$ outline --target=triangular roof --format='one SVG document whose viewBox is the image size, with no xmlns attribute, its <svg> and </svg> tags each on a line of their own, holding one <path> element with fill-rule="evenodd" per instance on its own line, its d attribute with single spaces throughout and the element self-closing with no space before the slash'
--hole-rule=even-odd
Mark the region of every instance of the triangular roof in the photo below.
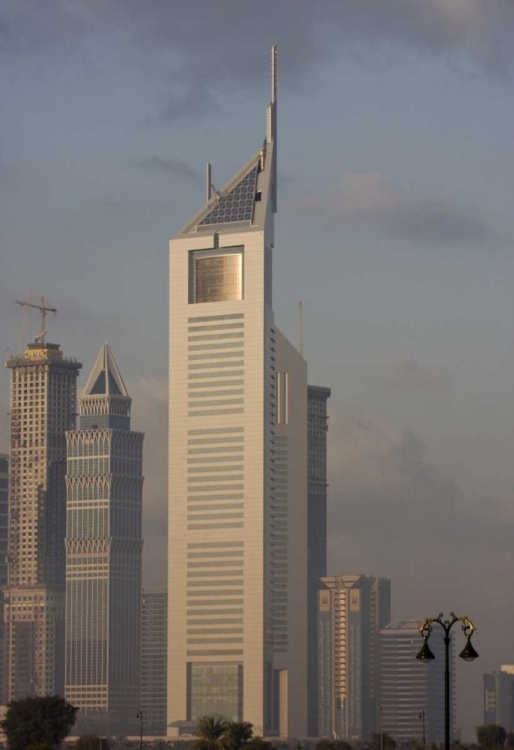
<svg viewBox="0 0 514 750">
<path fill-rule="evenodd" d="M 237 228 L 242 225 L 253 228 L 263 227 L 269 212 L 275 213 L 277 209 L 277 103 L 276 98 L 277 78 L 276 67 L 277 51 L 275 45 L 272 49 L 272 97 L 267 109 L 267 134 L 263 146 L 220 190 L 213 189 L 210 173 L 210 165 L 208 165 L 207 182 L 207 200 L 203 206 L 177 234 L 176 237 L 203 231 Z"/>
<path fill-rule="evenodd" d="M 128 398 L 129 396 L 118 367 L 111 350 L 107 343 L 102 346 L 83 391 L 82 397 L 93 395 L 120 396 Z"/>
</svg>

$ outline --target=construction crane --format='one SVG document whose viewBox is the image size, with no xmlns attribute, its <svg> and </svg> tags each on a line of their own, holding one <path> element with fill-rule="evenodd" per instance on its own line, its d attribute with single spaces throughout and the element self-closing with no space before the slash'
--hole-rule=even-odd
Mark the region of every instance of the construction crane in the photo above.
<svg viewBox="0 0 514 750">
<path fill-rule="evenodd" d="M 40 304 L 37 304 L 26 301 L 14 301 L 22 307 L 28 307 L 38 309 L 40 312 L 41 329 L 39 334 L 34 339 L 35 344 L 40 341 L 44 346 L 45 342 L 45 337 L 47 332 L 46 325 L 46 313 L 50 312 L 56 315 L 58 310 L 54 307 L 47 306 L 45 303 L 45 298 L 41 296 Z"/>
</svg>

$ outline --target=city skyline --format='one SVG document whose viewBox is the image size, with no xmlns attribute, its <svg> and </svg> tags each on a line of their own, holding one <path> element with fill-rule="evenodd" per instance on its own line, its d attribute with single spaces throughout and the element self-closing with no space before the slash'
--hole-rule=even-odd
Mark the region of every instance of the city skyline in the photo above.
<svg viewBox="0 0 514 750">
<path fill-rule="evenodd" d="M 501 77 L 496 76 L 503 53 L 500 44 L 492 55 L 487 33 L 496 29 L 484 3 L 474 4 L 482 24 L 479 29 L 463 8 L 445 16 L 442 1 L 429 22 L 415 21 L 406 6 L 401 22 L 378 25 L 378 5 L 370 3 L 370 19 L 360 21 L 351 3 L 344 24 L 359 35 L 357 59 L 328 47 L 322 59 L 315 38 L 299 52 L 293 44 L 308 25 L 300 13 L 289 34 L 272 15 L 279 42 L 284 35 L 282 112 L 291 114 L 280 156 L 285 175 L 279 232 L 284 235 L 276 274 L 285 292 L 277 313 L 279 324 L 297 342 L 296 301 L 304 298 L 306 349 L 313 371 L 308 380 L 332 386 L 330 573 L 350 568 L 388 575 L 395 580 L 395 617 L 420 616 L 451 607 L 472 615 L 490 652 L 489 665 L 483 647 L 477 674 L 512 659 L 500 650 L 507 639 L 500 622 L 512 619 L 513 601 L 495 583 L 512 559 L 508 544 L 513 519 L 504 509 L 512 487 L 510 374 L 512 370 L 509 225 L 504 204 L 510 192 L 508 114 L 510 106 Z M 91 359 L 105 337 L 114 342 L 132 394 L 142 395 L 136 426 L 155 436 L 150 452 L 155 468 L 146 526 L 161 555 L 146 560 L 151 581 L 157 581 L 163 552 L 162 445 L 166 435 L 160 412 L 165 409 L 164 284 L 167 235 L 199 203 L 203 162 L 213 157 L 216 187 L 244 160 L 254 137 L 237 135 L 261 95 L 262 54 L 268 36 L 252 14 L 259 48 L 241 49 L 249 41 L 241 18 L 236 15 L 238 33 L 224 52 L 223 22 L 209 37 L 213 72 L 241 91 L 241 109 L 231 107 L 229 97 L 204 63 L 205 86 L 186 100 L 190 121 L 168 120 L 137 141 L 133 100 L 120 96 L 110 107 L 132 136 L 111 153 L 106 181 L 99 135 L 109 142 L 110 130 L 81 128 L 70 83 L 83 81 L 87 49 L 78 46 L 78 59 L 60 76 L 54 66 L 68 52 L 51 37 L 22 64 L 14 51 L 8 61 L 23 83 L 36 59 L 69 109 L 56 107 L 55 118 L 29 84 L 22 99 L 2 77 L 10 101 L 2 174 L 10 208 L 2 248 L 11 249 L 0 299 L 3 344 L 19 352 L 20 315 L 13 303 L 31 284 L 61 309 L 51 328 L 68 353 Z M 296 211 L 304 196 L 299 187 L 307 170 L 314 194 L 341 177 L 346 208 L 340 224 L 337 206 L 327 201 L 324 223 L 309 234 Z M 91 28 L 84 32 L 112 67 L 113 80 L 122 82 L 119 39 L 109 53 Z M 95 83 L 95 66 L 83 89 L 83 102 L 102 101 L 108 84 Z M 55 190 L 67 193 L 59 208 L 37 191 L 48 172 Z M 181 80 L 186 91 L 200 78 L 197 64 L 173 37 L 174 48 L 196 75 Z M 217 101 L 204 127 L 194 103 Z M 228 130 L 239 153 L 234 165 L 219 130 Z M 413 534 L 404 539 L 400 531 L 406 511 Z M 476 599 L 477 586 L 491 591 L 487 605 Z M 143 97 L 141 110 L 155 112 L 156 100 Z M 88 13 L 63 27 L 75 34 Z M 436 540 L 433 555 L 419 530 Z M 466 682 L 475 682 L 474 695 L 480 695 L 480 680 L 466 674 Z M 408 234 L 415 216 L 424 233 Z M 131 97 L 142 92 L 141 79 L 136 76 Z M 130 213 L 140 200 L 139 228 Z M 116 193 L 118 202 L 107 209 L 104 198 Z M 41 198 L 41 211 L 35 210 L 34 196 L 25 183 Z M 140 76 L 147 62 L 132 57 Z M 441 215 L 441 194 L 452 210 Z M 24 126 L 15 136 L 12 123 L 17 119 Z M 7 412 L 5 377 L 1 412 Z M 98 193 L 105 210 L 90 202 Z M 462 208 L 473 205 L 473 222 Z M 93 291 L 90 273 L 101 277 Z M 41 89 L 53 101 L 48 82 Z M 62 21 L 54 7 L 48 17 Z M 376 64 L 383 52 L 388 64 Z M 361 206 L 371 196 L 368 213 Z M 130 158 L 145 165 L 128 166 Z"/>
</svg>

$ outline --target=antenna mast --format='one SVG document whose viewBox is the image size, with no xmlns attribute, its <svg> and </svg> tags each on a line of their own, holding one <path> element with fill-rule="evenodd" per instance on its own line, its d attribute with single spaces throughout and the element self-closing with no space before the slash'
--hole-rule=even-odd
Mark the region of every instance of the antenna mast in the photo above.
<svg viewBox="0 0 514 750">
<path fill-rule="evenodd" d="M 298 310 L 299 332 L 300 345 L 299 352 L 303 358 L 304 356 L 304 335 L 303 312 L 303 305 L 302 301 L 298 301 Z"/>
<path fill-rule="evenodd" d="M 37 309 L 40 311 L 40 319 L 41 323 L 40 332 L 34 339 L 36 343 L 41 340 L 44 346 L 45 342 L 45 337 L 47 332 L 46 327 L 46 312 L 50 312 L 56 315 L 58 310 L 54 307 L 48 306 L 45 303 L 45 298 L 41 296 L 40 304 L 36 304 L 25 301 L 16 300 L 15 303 L 25 308 L 29 307 Z"/>
</svg>

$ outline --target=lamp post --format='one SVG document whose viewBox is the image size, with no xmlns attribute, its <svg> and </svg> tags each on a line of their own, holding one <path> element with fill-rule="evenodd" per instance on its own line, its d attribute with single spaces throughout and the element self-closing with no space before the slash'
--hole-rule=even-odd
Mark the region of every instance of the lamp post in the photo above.
<svg viewBox="0 0 514 750">
<path fill-rule="evenodd" d="M 139 710 L 136 715 L 136 718 L 140 719 L 140 750 L 143 750 L 143 711 Z"/>
<path fill-rule="evenodd" d="M 479 656 L 471 642 L 471 638 L 476 628 L 467 616 L 456 616 L 452 611 L 450 615 L 451 619 L 443 619 L 444 615 L 440 613 L 437 618 L 428 618 L 424 621 L 419 629 L 420 634 L 423 638 L 423 645 L 416 658 L 423 662 L 429 662 L 436 658 L 427 643 L 435 624 L 440 625 L 444 631 L 445 659 L 444 687 L 445 709 L 445 725 L 444 750 L 449 750 L 450 746 L 450 691 L 449 650 L 451 641 L 450 632 L 455 623 L 461 622 L 463 631 L 466 637 L 466 645 L 459 655 L 463 660 L 471 662 Z"/>
</svg>

